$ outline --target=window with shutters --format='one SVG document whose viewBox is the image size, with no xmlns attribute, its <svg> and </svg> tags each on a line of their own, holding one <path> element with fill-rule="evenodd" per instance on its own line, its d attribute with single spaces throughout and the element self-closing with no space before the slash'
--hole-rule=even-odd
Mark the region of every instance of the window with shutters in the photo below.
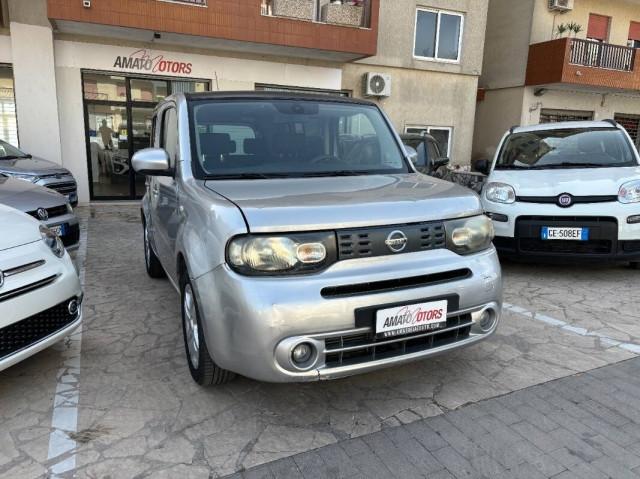
<svg viewBox="0 0 640 479">
<path fill-rule="evenodd" d="M 609 37 L 611 17 L 591 13 L 589 16 L 589 20 L 587 32 L 587 39 L 595 41 L 603 42 L 607 42 Z"/>
<path fill-rule="evenodd" d="M 614 118 L 616 122 L 623 126 L 629 134 L 635 144 L 640 147 L 640 115 L 624 114 L 615 114 Z"/>
<path fill-rule="evenodd" d="M 629 36 L 629 41 L 628 46 L 635 48 L 640 48 L 640 21 L 633 21 L 630 23 Z"/>
</svg>

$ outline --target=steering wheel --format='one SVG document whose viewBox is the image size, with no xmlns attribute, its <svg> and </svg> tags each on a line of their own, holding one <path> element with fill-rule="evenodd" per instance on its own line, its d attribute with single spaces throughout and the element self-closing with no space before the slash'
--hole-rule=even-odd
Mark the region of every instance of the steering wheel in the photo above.
<svg viewBox="0 0 640 479">
<path fill-rule="evenodd" d="M 348 163 L 344 160 L 334 155 L 320 155 L 310 160 L 309 164 L 313 165 L 330 162 L 333 161 L 342 164 L 346 164 Z"/>
</svg>

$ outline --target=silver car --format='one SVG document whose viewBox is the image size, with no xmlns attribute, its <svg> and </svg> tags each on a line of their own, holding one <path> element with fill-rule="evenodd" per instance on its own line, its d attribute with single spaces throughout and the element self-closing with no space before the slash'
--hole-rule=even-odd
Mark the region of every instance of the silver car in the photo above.
<svg viewBox="0 0 640 479">
<path fill-rule="evenodd" d="M 71 205 L 75 207 L 78 203 L 77 184 L 71 173 L 66 169 L 53 162 L 33 156 L 20 150 L 14 146 L 4 141 L 0 140 L 0 173 L 21 180 L 51 189 L 65 196 Z"/>
<path fill-rule="evenodd" d="M 68 252 L 77 249 L 79 245 L 80 233 L 79 222 L 68 200 L 62 195 L 44 187 L 22 181 L 0 174 L 0 203 L 12 207 L 28 214 L 40 221 L 51 229 L 55 234 L 59 236 Z"/>
<path fill-rule="evenodd" d="M 337 378 L 425 358 L 486 339 L 495 331 L 501 312 L 501 271 L 494 247 L 491 221 L 483 215 L 478 196 L 464 188 L 417 173 L 387 118 L 375 104 L 364 101 L 313 95 L 248 92 L 177 94 L 169 97 L 155 109 L 153 148 L 137 151 L 132 163 L 138 173 L 147 175 L 147 190 L 142 203 L 146 269 L 153 278 L 166 275 L 181 295 L 185 346 L 191 375 L 200 384 L 222 384 L 236 373 L 259 380 L 275 382 L 302 381 Z"/>
</svg>

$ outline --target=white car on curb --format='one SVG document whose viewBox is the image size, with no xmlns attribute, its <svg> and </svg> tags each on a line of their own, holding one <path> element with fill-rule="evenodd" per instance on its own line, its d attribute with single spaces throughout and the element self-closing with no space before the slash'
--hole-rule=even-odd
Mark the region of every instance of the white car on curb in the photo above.
<svg viewBox="0 0 640 479">
<path fill-rule="evenodd" d="M 81 303 L 83 294 L 77 272 L 60 238 L 44 225 L 26 214 L 4 205 L 0 205 L 0 371 L 56 343 L 75 330 L 82 321 Z"/>
<path fill-rule="evenodd" d="M 612 120 L 587 122 L 570 122 L 511 128 L 503 137 L 492 164 L 482 160 L 475 163 L 475 169 L 489 175 L 482 191 L 482 200 L 485 213 L 492 218 L 496 235 L 493 243 L 502 255 L 551 259 L 591 259 L 628 262 L 638 269 L 640 262 L 640 157 L 631 139 L 623 127 Z"/>
</svg>

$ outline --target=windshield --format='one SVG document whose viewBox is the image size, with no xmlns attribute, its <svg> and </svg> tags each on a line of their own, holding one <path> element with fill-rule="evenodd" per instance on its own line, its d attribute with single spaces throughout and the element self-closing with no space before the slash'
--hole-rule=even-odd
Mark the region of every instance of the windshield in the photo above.
<svg viewBox="0 0 640 479">
<path fill-rule="evenodd" d="M 615 128 L 580 129 L 562 129 L 516 133 L 511 135 L 506 142 L 496 164 L 496 169 L 539 169 L 562 168 L 616 167 L 637 166 L 637 162 L 628 141 L 623 132 Z"/>
<path fill-rule="evenodd" d="M 0 159 L 9 159 L 25 157 L 29 156 L 17 148 L 6 142 L 0 139 Z"/>
<path fill-rule="evenodd" d="M 250 100 L 244 101 L 196 101 L 191 108 L 193 142 L 201 174 L 208 178 L 245 178 L 327 176 L 391 173 L 405 173 L 409 171 L 401 150 L 379 110 L 372 106 L 324 101 L 294 100 Z"/>
</svg>

